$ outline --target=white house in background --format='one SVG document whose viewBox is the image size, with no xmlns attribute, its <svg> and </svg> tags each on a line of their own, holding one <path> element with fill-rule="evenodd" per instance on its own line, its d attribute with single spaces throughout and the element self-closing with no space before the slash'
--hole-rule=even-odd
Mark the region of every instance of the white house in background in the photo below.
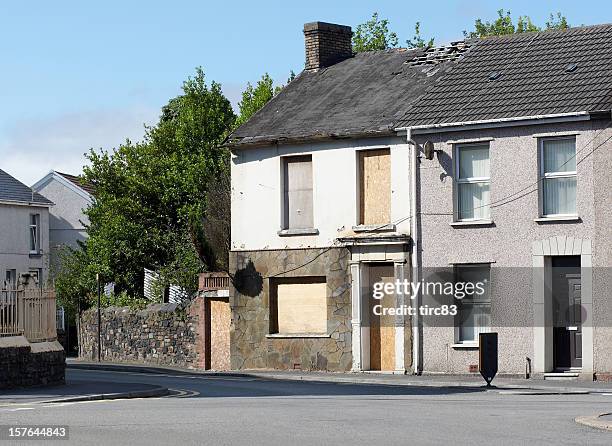
<svg viewBox="0 0 612 446">
<path fill-rule="evenodd" d="M 78 241 L 84 241 L 87 237 L 85 225 L 89 223 L 84 211 L 93 201 L 92 194 L 93 190 L 92 186 L 84 182 L 80 177 L 55 171 L 51 171 L 32 186 L 32 190 L 56 204 L 49 212 L 49 245 L 51 252 L 51 265 L 57 265 L 58 248 L 65 246 L 76 248 Z"/>
<path fill-rule="evenodd" d="M 52 201 L 40 195 L 4 171 L 0 170 L 0 288 L 14 288 L 20 275 L 29 275 L 41 285 L 48 279 L 49 262 L 49 210 L 53 205 Z"/>
</svg>

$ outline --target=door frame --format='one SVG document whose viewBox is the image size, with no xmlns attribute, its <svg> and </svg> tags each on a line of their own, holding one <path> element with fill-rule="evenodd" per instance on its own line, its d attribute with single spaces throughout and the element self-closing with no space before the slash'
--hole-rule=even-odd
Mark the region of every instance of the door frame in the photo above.
<svg viewBox="0 0 612 446">
<path fill-rule="evenodd" d="M 592 288 L 592 245 L 590 239 L 583 239 L 562 236 L 558 236 L 532 242 L 533 302 L 534 317 L 533 336 L 534 348 L 533 373 L 541 374 L 554 371 L 553 352 L 552 301 L 552 270 L 551 265 L 553 256 L 580 256 L 581 292 L 582 305 L 585 317 L 582 323 L 582 366 L 580 373 L 582 378 L 592 380 L 594 371 L 593 356 L 593 334 L 592 313 L 593 309 Z"/>
<path fill-rule="evenodd" d="M 350 246 L 351 254 L 350 266 L 352 285 L 351 292 L 352 314 L 351 322 L 352 326 L 352 371 L 370 371 L 370 332 L 365 313 L 368 309 L 369 302 L 366 298 L 369 293 L 368 266 L 373 263 L 392 263 L 394 268 L 394 279 L 402 281 L 409 278 L 410 268 L 408 245 L 404 240 L 374 244 L 370 241 L 363 244 L 356 243 Z M 395 370 L 391 373 L 405 374 L 411 364 L 411 333 L 409 316 L 396 316 L 395 327 Z M 406 303 L 404 294 L 396 294 L 396 306 L 400 306 Z"/>
</svg>

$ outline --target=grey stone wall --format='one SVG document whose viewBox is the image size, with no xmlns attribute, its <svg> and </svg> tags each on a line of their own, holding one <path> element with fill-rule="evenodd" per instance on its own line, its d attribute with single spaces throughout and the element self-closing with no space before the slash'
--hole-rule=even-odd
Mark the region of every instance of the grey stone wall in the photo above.
<svg viewBox="0 0 612 446">
<path fill-rule="evenodd" d="M 119 362 L 144 363 L 179 366 L 189 368 L 203 368 L 205 359 L 204 350 L 204 318 L 202 297 L 199 297 L 186 304 L 153 304 L 142 310 L 135 310 L 125 307 L 110 307 L 102 310 L 101 336 L 102 340 L 101 356 L 104 361 Z M 97 310 L 94 308 L 82 313 L 80 328 L 81 358 L 91 360 L 97 360 Z"/>
<path fill-rule="evenodd" d="M 51 342 L 29 343 L 22 335 L 8 338 L 0 338 L 0 389 L 64 384 L 65 380 L 65 353 L 58 341 Z"/>
<path fill-rule="evenodd" d="M 323 248 L 319 249 L 302 249 L 230 252 L 230 272 L 234 279 L 234 286 L 230 288 L 230 304 L 232 312 L 232 322 L 230 334 L 231 358 L 232 369 L 285 369 L 300 368 L 304 370 L 348 371 L 351 367 L 351 280 L 348 262 L 350 258 L 348 250 L 344 248 Z M 277 338 L 265 336 L 270 334 L 270 277 L 326 276 L 327 290 L 328 337 Z"/>
</svg>

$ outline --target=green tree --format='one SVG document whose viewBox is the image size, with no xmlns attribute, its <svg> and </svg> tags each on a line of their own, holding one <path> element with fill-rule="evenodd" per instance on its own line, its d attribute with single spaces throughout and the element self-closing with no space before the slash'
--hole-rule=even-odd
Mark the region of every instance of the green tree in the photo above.
<svg viewBox="0 0 612 446">
<path fill-rule="evenodd" d="M 468 32 L 464 30 L 464 36 L 470 38 L 482 38 L 486 37 L 519 33 L 538 31 L 542 31 L 542 28 L 534 24 L 529 16 L 519 16 L 515 25 L 509 10 L 501 9 L 497 11 L 498 17 L 492 22 L 484 22 L 480 19 L 476 19 L 473 31 Z M 566 29 L 570 27 L 565 17 L 559 12 L 555 15 L 551 14 L 549 20 L 545 25 L 545 30 L 562 29 Z"/>
<path fill-rule="evenodd" d="M 408 48 L 429 48 L 434 46 L 434 38 L 430 38 L 429 40 L 425 40 L 421 35 L 420 30 L 420 22 L 415 22 L 415 33 L 412 39 L 406 41 Z"/>
<path fill-rule="evenodd" d="M 273 79 L 270 77 L 268 73 L 265 73 L 257 83 L 255 87 L 249 82 L 242 94 L 242 98 L 238 105 L 239 109 L 239 115 L 235 125 L 239 126 L 245 122 L 256 112 L 268 102 L 273 96 L 279 92 L 282 87 L 274 87 Z"/>
<path fill-rule="evenodd" d="M 352 44 L 354 52 L 360 52 L 378 50 L 382 50 L 398 46 L 398 38 L 396 33 L 389 30 L 389 19 L 379 19 L 377 12 L 374 12 L 371 19 L 362 24 L 358 25 L 353 35 Z"/>
<path fill-rule="evenodd" d="M 84 168 L 84 176 L 95 188 L 95 202 L 86 212 L 90 221 L 86 246 L 90 269 L 101 273 L 105 281 L 113 281 L 118 294 L 125 292 L 134 297 L 143 295 L 143 268 L 157 270 L 165 286 L 172 283 L 191 291 L 196 289 L 198 273 L 206 269 L 215 269 L 226 260 L 226 253 L 222 249 L 211 244 L 204 229 L 207 209 L 207 194 L 227 166 L 229 154 L 221 145 L 234 123 L 235 116 L 229 102 L 222 93 L 220 85 L 214 82 L 207 86 L 203 71 L 198 69 L 194 78 L 189 78 L 183 85 L 183 94 L 169 101 L 163 109 L 158 124 L 148 127 L 143 141 L 138 143 L 127 142 L 111 152 L 91 150 L 87 156 L 90 164 Z"/>
</svg>

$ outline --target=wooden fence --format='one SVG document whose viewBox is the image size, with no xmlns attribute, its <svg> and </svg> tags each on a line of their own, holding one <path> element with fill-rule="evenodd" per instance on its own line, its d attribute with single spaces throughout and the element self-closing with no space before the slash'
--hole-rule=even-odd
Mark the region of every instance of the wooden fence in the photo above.
<svg viewBox="0 0 612 446">
<path fill-rule="evenodd" d="M 199 291 L 207 291 L 229 289 L 230 283 L 230 279 L 228 273 L 216 272 L 210 273 L 201 273 L 199 277 Z"/>
<path fill-rule="evenodd" d="M 0 336 L 9 336 L 24 335 L 30 342 L 51 341 L 57 339 L 56 322 L 56 299 L 54 290 L 36 289 L 0 290 Z"/>
</svg>

